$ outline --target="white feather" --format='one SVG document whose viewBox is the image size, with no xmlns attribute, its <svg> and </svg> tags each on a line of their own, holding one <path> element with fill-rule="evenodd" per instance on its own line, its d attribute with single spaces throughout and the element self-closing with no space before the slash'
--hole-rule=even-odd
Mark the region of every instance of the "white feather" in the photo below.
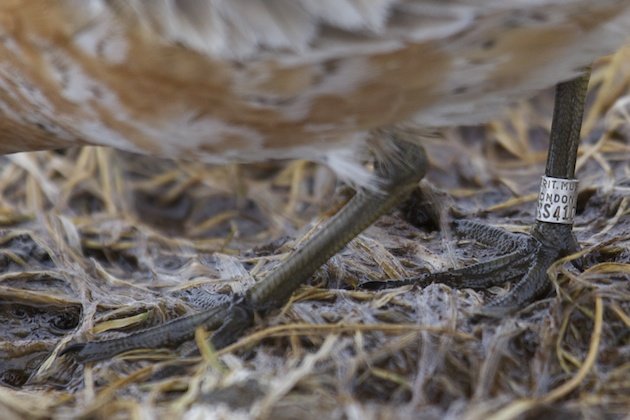
<svg viewBox="0 0 630 420">
<path fill-rule="evenodd" d="M 503 106 L 562 80 L 575 76 L 578 69 L 600 55 L 614 51 L 630 33 L 630 7 L 625 0 L 411 0 L 57 0 L 63 3 L 76 30 L 75 47 L 110 64 L 124 65 L 131 50 L 124 42 L 129 27 L 148 31 L 145 40 L 157 48 L 160 43 L 178 45 L 208 58 L 208 68 L 225 72 L 231 91 L 230 103 L 217 105 L 223 113 L 206 110 L 207 120 L 196 121 L 197 109 L 183 98 L 179 103 L 165 103 L 154 120 L 136 120 L 111 89 L 111 101 L 93 97 L 94 90 L 107 91 L 105 78 L 92 80 L 80 72 L 85 71 L 80 62 L 69 62 L 55 74 L 57 83 L 72 71 L 76 79 L 61 90 L 67 100 L 79 105 L 72 115 L 62 115 L 40 91 L 29 92 L 10 66 L 11 61 L 0 61 L 0 83 L 16 83 L 22 100 L 32 104 L 32 115 L 46 117 L 48 126 L 60 121 L 89 142 L 133 149 L 134 145 L 120 132 L 98 120 L 101 106 L 122 126 L 131 127 L 149 143 L 160 145 L 152 148 L 174 157 L 191 157 L 217 162 L 230 160 L 253 161 L 274 158 L 305 158 L 324 161 L 342 177 L 357 185 L 369 185 L 373 182 L 361 163 L 367 130 L 403 117 L 396 112 L 401 101 L 418 101 L 417 113 L 412 119 L 422 126 L 448 126 L 480 123 L 496 115 Z M 500 64 L 519 56 L 520 51 L 504 51 L 478 61 L 466 55 L 471 50 L 478 51 L 485 36 L 501 37 L 514 27 L 546 28 L 572 24 L 581 35 L 579 22 L 567 18 L 586 11 L 603 9 L 611 5 L 625 11 L 605 24 L 583 30 L 583 36 L 569 36 L 566 45 L 559 44 L 557 56 L 532 69 L 515 84 L 495 83 L 493 78 Z M 281 144 L 270 142 L 274 127 L 250 124 L 250 119 L 233 118 L 225 113 L 234 105 L 249 117 L 263 109 L 278 116 L 277 121 L 298 125 L 312 141 Z M 378 108 L 352 100 L 342 116 L 330 111 L 309 119 L 318 98 L 344 99 L 374 84 L 385 85 L 381 116 Z M 372 61 L 373 56 L 399 51 L 422 43 L 446 57 L 443 74 L 424 73 L 424 63 L 415 60 L 411 69 L 405 61 Z M 402 69 L 413 74 L 436 83 L 425 90 L 434 96 L 426 104 L 418 97 L 404 96 L 406 87 L 388 79 Z M 298 87 L 275 91 L 264 86 L 267 79 L 275 81 L 276 71 L 307 68 Z M 221 140 L 221 136 L 242 139 L 238 147 L 217 149 L 203 155 L 201 145 Z M 467 89 L 464 94 L 455 94 L 455 89 L 463 83 Z M 51 40 L 39 40 L 44 47 L 54 48 Z M 366 111 L 379 123 L 365 122 Z M 214 92 L 199 92 L 211 99 Z M 3 109 L 6 117 L 17 113 Z M 70 61 L 75 59 L 60 48 Z M 539 12 L 545 19 L 535 19 Z"/>
</svg>

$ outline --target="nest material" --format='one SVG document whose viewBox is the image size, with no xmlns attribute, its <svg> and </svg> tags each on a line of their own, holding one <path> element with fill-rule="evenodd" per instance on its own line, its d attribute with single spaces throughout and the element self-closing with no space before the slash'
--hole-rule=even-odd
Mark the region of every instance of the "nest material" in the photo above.
<svg viewBox="0 0 630 420">
<path fill-rule="evenodd" d="M 6 418 L 88 416 L 118 418 L 137 416 L 205 418 L 215 417 L 332 418 L 508 418 L 544 416 L 624 417 L 630 410 L 630 216 L 630 49 L 599 62 L 593 72 L 577 172 L 581 181 L 576 232 L 583 251 L 554 264 L 548 272 L 557 294 L 535 303 L 511 317 L 472 325 L 466 313 L 507 289 L 497 288 L 484 292 L 454 290 L 442 285 L 371 292 L 356 289 L 359 282 L 405 277 L 426 270 L 440 270 L 494 255 L 492 250 L 453 238 L 444 222 L 439 230 L 414 198 L 391 215 L 385 216 L 328 262 L 281 310 L 262 320 L 234 345 L 217 353 L 207 345 L 207 332 L 199 330 L 195 340 L 174 350 L 157 349 L 134 352 L 85 368 L 63 362 L 56 352 L 71 340 L 116 336 L 206 307 L 241 292 L 272 269 L 342 203 L 348 192 L 335 186 L 334 177 L 324 168 L 305 162 L 221 168 L 127 155 L 98 147 L 5 156 L 0 169 L 0 265 L 0 317 L 4 324 L 0 346 L 0 410 Z M 539 179 L 544 167 L 553 96 L 548 92 L 510 110 L 506 118 L 483 127 L 454 129 L 426 145 L 432 166 L 422 190 L 435 198 L 429 209 L 446 217 L 453 212 L 515 231 L 526 231 L 533 219 Z M 581 270 L 570 262 L 580 258 Z"/>
</svg>

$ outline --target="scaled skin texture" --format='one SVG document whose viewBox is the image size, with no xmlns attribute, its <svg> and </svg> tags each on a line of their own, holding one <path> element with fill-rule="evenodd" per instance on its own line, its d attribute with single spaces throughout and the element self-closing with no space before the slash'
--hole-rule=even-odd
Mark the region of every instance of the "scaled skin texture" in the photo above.
<svg viewBox="0 0 630 420">
<path fill-rule="evenodd" d="M 630 33 L 630 2 L 623 0 L 458 0 L 446 1 L 410 0 L 233 0 L 229 1 L 75 0 L 3 0 L 0 4 L 0 152 L 7 153 L 92 143 L 159 156 L 217 162 L 296 158 L 325 162 L 342 177 L 353 178 L 355 183 L 369 182 L 369 174 L 363 179 L 358 160 L 369 130 L 403 122 L 429 128 L 484 122 L 509 103 L 555 83 L 575 77 L 584 65 L 622 45 Z"/>
</svg>

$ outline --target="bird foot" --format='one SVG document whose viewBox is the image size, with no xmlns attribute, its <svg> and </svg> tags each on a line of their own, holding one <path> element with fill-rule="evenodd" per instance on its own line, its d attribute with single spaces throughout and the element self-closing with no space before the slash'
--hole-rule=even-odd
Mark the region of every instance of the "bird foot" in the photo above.
<svg viewBox="0 0 630 420">
<path fill-rule="evenodd" d="M 237 296 L 234 300 L 226 312 L 225 316 L 225 320 L 220 327 L 215 330 L 211 337 L 212 346 L 217 349 L 221 349 L 231 344 L 242 336 L 246 330 L 254 324 L 256 308 L 245 296 Z"/>
<path fill-rule="evenodd" d="M 122 337 L 106 340 L 72 344 L 61 353 L 72 354 L 77 361 L 84 363 L 106 359 L 120 353 L 139 348 L 172 347 L 192 338 L 197 328 L 201 327 L 216 331 L 211 339 L 215 348 L 223 348 L 239 338 L 246 329 L 253 324 L 255 313 L 268 311 L 282 306 L 299 286 L 309 279 L 316 270 L 379 217 L 393 208 L 413 190 L 424 175 L 427 164 L 424 149 L 397 131 L 381 131 L 381 137 L 374 142 L 382 141 L 381 154 L 375 163 L 375 171 L 380 190 L 367 189 L 361 190 L 332 218 L 288 258 L 281 263 L 263 279 L 258 282 L 231 303 L 224 303 L 209 309 Z"/>
<path fill-rule="evenodd" d="M 371 289 L 382 289 L 412 284 L 425 287 L 433 283 L 441 283 L 457 289 L 468 288 L 482 290 L 516 280 L 515 285 L 508 293 L 497 298 L 475 312 L 475 316 L 499 317 L 523 307 L 548 291 L 550 287 L 550 282 L 547 276 L 547 270 L 556 260 L 578 250 L 578 245 L 569 225 L 538 222 L 532 228 L 531 235 L 512 233 L 502 229 L 470 221 L 456 221 L 453 228 L 458 235 L 470 238 L 485 245 L 493 247 L 503 255 L 496 258 L 471 265 L 466 267 L 397 280 L 366 282 L 361 287 Z"/>
</svg>

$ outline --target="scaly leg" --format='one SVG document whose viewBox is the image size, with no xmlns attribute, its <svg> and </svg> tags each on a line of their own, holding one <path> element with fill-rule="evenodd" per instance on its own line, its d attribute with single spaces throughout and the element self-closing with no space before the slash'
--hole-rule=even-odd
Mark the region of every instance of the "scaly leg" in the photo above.
<svg viewBox="0 0 630 420">
<path fill-rule="evenodd" d="M 531 230 L 531 236 L 515 234 L 474 222 L 461 221 L 454 223 L 455 230 L 458 234 L 497 248 L 505 254 L 501 257 L 462 268 L 400 280 L 381 282 L 370 282 L 362 285 L 367 288 L 376 289 L 412 284 L 417 284 L 423 287 L 434 282 L 447 284 L 451 287 L 481 289 L 519 279 L 509 293 L 491 302 L 479 311 L 480 315 L 499 316 L 519 308 L 540 296 L 548 290 L 550 285 L 546 272 L 549 266 L 556 260 L 577 250 L 578 244 L 572 232 L 572 226 L 577 194 L 577 183 L 574 179 L 583 110 L 590 72 L 577 79 L 559 84 L 557 88 L 545 176 L 542 182 L 536 221 Z"/>
<path fill-rule="evenodd" d="M 74 344 L 65 349 L 63 353 L 74 353 L 77 360 L 83 362 L 102 360 L 132 349 L 173 346 L 191 338 L 198 327 L 217 330 L 212 339 L 215 346 L 220 348 L 235 340 L 253 321 L 253 313 L 281 306 L 299 285 L 306 281 L 318 268 L 381 215 L 388 211 L 403 199 L 423 176 L 426 164 L 425 152 L 418 146 L 392 138 L 397 146 L 396 156 L 390 156 L 391 162 L 381 165 L 379 175 L 384 181 L 383 192 L 361 191 L 308 242 L 266 278 L 229 304 L 223 304 L 211 309 L 124 337 L 110 340 Z M 461 269 L 397 281 L 373 283 L 369 286 L 381 288 L 416 283 L 424 285 L 434 282 L 443 282 L 455 287 L 484 288 L 523 276 L 509 293 L 487 305 L 481 312 L 488 315 L 502 314 L 533 300 L 549 288 L 546 270 L 556 259 L 577 249 L 577 243 L 572 233 L 572 215 L 563 221 L 553 207 L 547 219 L 547 209 L 543 202 L 530 237 L 508 233 L 473 222 L 460 222 L 456 224 L 456 230 L 477 240 L 497 247 L 506 254 L 500 258 Z M 546 172 L 549 186 L 553 183 L 564 186 L 576 185 L 565 180 L 573 180 L 586 89 L 588 82 L 588 74 L 578 79 L 558 85 Z M 559 212 L 571 213 L 575 209 L 566 207 Z M 572 197 L 562 192 L 561 197 Z"/>
<path fill-rule="evenodd" d="M 384 140 L 390 143 L 384 149 L 392 152 L 377 166 L 377 174 L 382 183 L 379 191 L 362 190 L 357 193 L 336 216 L 331 219 L 321 230 L 272 272 L 269 276 L 252 287 L 242 296 L 238 297 L 230 304 L 223 304 L 190 316 L 179 318 L 158 326 L 120 338 L 108 340 L 74 344 L 65 349 L 62 353 L 72 353 L 79 362 L 89 362 L 110 358 L 119 353 L 139 348 L 171 347 L 192 338 L 197 327 L 217 330 L 211 338 L 215 347 L 220 348 L 234 341 L 253 323 L 253 313 L 280 307 L 300 285 L 310 278 L 317 269 L 378 218 L 406 198 L 424 175 L 427 160 L 422 147 L 397 137 L 395 133 L 383 132 Z"/>
</svg>

